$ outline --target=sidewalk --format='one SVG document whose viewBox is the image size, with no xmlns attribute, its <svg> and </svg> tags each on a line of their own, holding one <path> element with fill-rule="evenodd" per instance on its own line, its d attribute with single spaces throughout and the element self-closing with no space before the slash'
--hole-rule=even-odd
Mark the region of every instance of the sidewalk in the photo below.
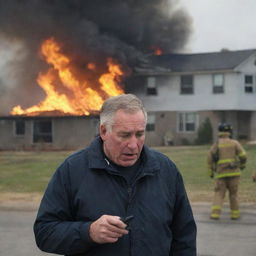
<svg viewBox="0 0 256 256">
<path fill-rule="evenodd" d="M 198 256 L 256 256 L 256 205 L 241 205 L 241 212 L 242 216 L 240 220 L 234 221 L 230 220 L 229 217 L 228 206 L 225 205 L 222 217 L 219 221 L 209 220 L 210 204 L 206 203 L 197 203 L 192 205 L 198 229 Z M 29 204 L 22 207 L 15 207 L 15 205 L 0 205 L 0 255 L 21 256 L 39 256 L 54 255 L 41 252 L 35 245 L 32 227 L 35 218 L 36 212 L 38 206 Z"/>
</svg>

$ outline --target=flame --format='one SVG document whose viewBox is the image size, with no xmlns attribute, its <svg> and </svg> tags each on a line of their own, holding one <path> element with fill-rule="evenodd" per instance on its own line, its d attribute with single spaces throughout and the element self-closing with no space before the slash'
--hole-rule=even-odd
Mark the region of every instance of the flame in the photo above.
<svg viewBox="0 0 256 256">
<path fill-rule="evenodd" d="M 37 79 L 38 85 L 43 89 L 46 94 L 45 99 L 38 104 L 23 110 L 20 104 L 14 107 L 11 112 L 12 115 L 37 115 L 43 112 L 55 112 L 72 115 L 88 115 L 91 113 L 99 110 L 103 102 L 107 97 L 119 95 L 123 93 L 123 91 L 119 84 L 123 75 L 124 75 L 119 65 L 114 63 L 114 62 L 110 57 L 107 61 L 108 73 L 101 74 L 97 81 L 102 85 L 96 91 L 87 80 L 80 81 L 75 74 L 74 69 L 71 64 L 71 60 L 61 52 L 61 47 L 54 38 L 49 38 L 42 43 L 41 50 L 41 55 L 45 58 L 46 62 L 52 66 L 46 73 L 40 73 Z M 96 63 L 87 63 L 87 69 L 93 71 L 97 69 Z M 59 87 L 63 88 L 61 93 L 61 91 Z M 58 86 L 60 82 L 62 86 Z"/>
<path fill-rule="evenodd" d="M 163 50 L 160 48 L 156 46 L 152 46 L 151 49 L 153 50 L 153 54 L 156 55 L 162 55 L 163 54 Z"/>
<path fill-rule="evenodd" d="M 154 54 L 157 55 L 162 55 L 163 53 L 163 52 L 160 48 L 156 48 L 158 49 L 155 49 Z"/>
<path fill-rule="evenodd" d="M 109 73 L 104 74 L 99 78 L 99 82 L 103 85 L 101 87 L 103 91 L 110 94 L 111 95 L 118 95 L 122 93 L 122 91 L 120 87 L 119 88 L 115 78 L 117 78 L 121 76 L 123 74 L 119 66 L 118 65 L 113 63 L 112 59 L 108 59 L 108 62 L 107 62 Z"/>
</svg>

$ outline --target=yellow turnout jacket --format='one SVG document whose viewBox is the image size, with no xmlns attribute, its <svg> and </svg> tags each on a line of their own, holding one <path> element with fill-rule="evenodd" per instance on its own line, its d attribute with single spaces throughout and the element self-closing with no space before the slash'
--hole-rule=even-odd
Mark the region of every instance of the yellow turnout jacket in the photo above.
<svg viewBox="0 0 256 256">
<path fill-rule="evenodd" d="M 213 144 L 208 154 L 208 167 L 210 172 L 214 173 L 215 178 L 220 178 L 237 176 L 241 176 L 241 169 L 245 168 L 247 158 L 246 153 L 242 146 L 237 140 L 231 139 L 227 136 L 220 136 L 217 143 Z"/>
</svg>

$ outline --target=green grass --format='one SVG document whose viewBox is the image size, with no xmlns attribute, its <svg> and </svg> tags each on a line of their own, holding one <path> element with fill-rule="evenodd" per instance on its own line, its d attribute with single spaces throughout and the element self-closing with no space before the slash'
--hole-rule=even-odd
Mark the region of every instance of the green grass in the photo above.
<svg viewBox="0 0 256 256">
<path fill-rule="evenodd" d="M 207 155 L 210 145 L 205 146 L 195 146 L 179 147 L 157 148 L 161 151 L 174 161 L 182 174 L 187 191 L 189 196 L 192 201 L 206 201 L 208 202 L 212 200 L 214 185 L 214 179 L 209 178 L 208 174 L 207 165 Z M 242 172 L 239 193 L 240 200 L 243 202 L 256 202 L 256 184 L 252 182 L 251 176 L 254 171 L 256 171 L 256 145 L 245 145 L 244 147 L 247 153 L 248 157 L 247 166 Z"/>
<path fill-rule="evenodd" d="M 57 167 L 71 152 L 56 152 L 21 152 L 17 151 L 13 152 L 8 152 L 2 151 L 0 154 L 0 193 L 4 192 L 19 193 L 43 193 L 50 178 Z M 167 147 L 159 147 L 157 149 L 165 154 L 174 161 L 182 174 L 189 197 L 191 201 L 204 201 L 208 202 L 212 200 L 213 193 L 214 181 L 208 177 L 207 172 L 206 156 L 210 146 L 205 146 Z M 256 189 L 256 184 L 252 182 L 251 177 L 252 172 L 256 170 L 256 145 L 246 145 L 245 148 L 248 155 L 248 161 L 247 168 L 242 172 L 240 191 L 240 198 L 242 202 L 256 202 L 256 197 L 255 193 Z"/>
<path fill-rule="evenodd" d="M 18 192 L 22 193 L 33 192 L 37 192 L 42 193 L 45 189 L 46 185 L 56 168 L 70 152 L 22 152 L 16 151 L 14 152 L 0 152 L 0 192 Z"/>
</svg>

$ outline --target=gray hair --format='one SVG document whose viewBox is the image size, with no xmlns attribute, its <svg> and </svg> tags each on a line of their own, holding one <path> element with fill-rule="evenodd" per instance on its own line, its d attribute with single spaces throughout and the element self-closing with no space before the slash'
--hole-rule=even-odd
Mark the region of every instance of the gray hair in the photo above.
<svg viewBox="0 0 256 256">
<path fill-rule="evenodd" d="M 139 111 L 143 112 L 145 118 L 145 122 L 147 122 L 147 113 L 145 109 L 141 100 L 136 96 L 132 94 L 121 94 L 123 95 L 114 96 L 107 99 L 103 104 L 100 111 L 100 125 L 105 125 L 108 130 L 111 131 L 114 123 L 114 116 L 117 111 L 121 109 L 129 113 L 135 113 Z"/>
</svg>

